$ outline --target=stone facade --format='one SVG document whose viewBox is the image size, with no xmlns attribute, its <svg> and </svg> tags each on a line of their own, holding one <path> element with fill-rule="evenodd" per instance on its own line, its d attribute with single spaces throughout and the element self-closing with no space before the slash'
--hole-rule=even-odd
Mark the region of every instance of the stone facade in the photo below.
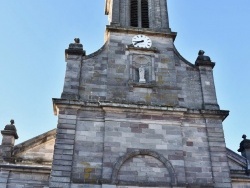
<svg viewBox="0 0 250 188">
<path fill-rule="evenodd" d="M 14 159 L 10 161 L 3 157 L 5 152 L 3 148 L 3 141 L 0 147 L 0 154 L 2 161 L 0 165 L 1 170 L 0 173 L 0 187 L 3 188 L 35 188 L 33 187 L 40 188 L 44 188 L 49 186 L 49 179 L 51 172 L 51 167 L 54 150 L 55 137 L 56 131 L 52 130 L 48 132 L 31 139 L 23 143 L 19 144 L 15 146 L 11 149 L 11 158 Z M 5 137 L 3 134 L 3 140 Z"/>
<path fill-rule="evenodd" d="M 245 158 L 234 153 L 226 148 L 222 124 L 229 112 L 225 110 L 221 110 L 217 102 L 213 76 L 213 70 L 215 63 L 201 50 L 198 55 L 196 62 L 190 63 L 181 56 L 173 45 L 176 35 L 169 27 L 166 0 L 148 0 L 149 28 L 138 28 L 130 27 L 130 0 L 107 0 L 105 12 L 109 17 L 110 24 L 107 26 L 104 46 L 94 53 L 87 56 L 79 39 L 75 39 L 75 43 L 71 43 L 65 53 L 67 63 L 64 86 L 61 98 L 53 99 L 54 112 L 58 117 L 57 129 L 48 132 L 14 147 L 14 140 L 18 137 L 12 123 L 2 132 L 4 139 L 0 148 L 1 160 L 0 186 L 8 188 L 14 187 L 87 188 L 102 188 L 170 187 L 174 188 L 187 187 L 199 188 L 204 187 L 226 188 L 250 186 L 247 174 L 248 164 Z M 148 36 L 152 41 L 152 46 L 148 48 L 139 48 L 134 46 L 131 41 L 134 36 L 139 34 Z M 140 82 L 139 67 L 143 67 L 143 77 L 146 81 Z"/>
</svg>

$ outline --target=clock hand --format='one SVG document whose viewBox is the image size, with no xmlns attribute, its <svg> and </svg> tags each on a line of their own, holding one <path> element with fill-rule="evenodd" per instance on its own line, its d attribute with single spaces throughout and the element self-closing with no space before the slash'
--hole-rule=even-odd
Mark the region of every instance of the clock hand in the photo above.
<svg viewBox="0 0 250 188">
<path fill-rule="evenodd" d="M 136 45 L 136 44 L 144 42 L 144 40 L 140 40 L 142 41 L 133 41 L 135 42 L 134 45 Z"/>
</svg>

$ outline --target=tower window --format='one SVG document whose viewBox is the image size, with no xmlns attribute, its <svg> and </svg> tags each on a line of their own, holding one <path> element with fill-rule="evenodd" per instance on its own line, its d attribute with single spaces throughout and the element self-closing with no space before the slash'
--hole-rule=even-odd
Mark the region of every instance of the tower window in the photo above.
<svg viewBox="0 0 250 188">
<path fill-rule="evenodd" d="M 148 0 L 142 0 L 141 3 L 141 22 L 142 28 L 149 28 L 149 23 L 148 8 Z"/>
<path fill-rule="evenodd" d="M 131 12 L 130 11 L 131 18 L 131 26 L 136 27 L 138 27 L 138 0 L 131 0 L 131 10 L 130 8 Z"/>
<path fill-rule="evenodd" d="M 149 28 L 149 17 L 148 4 L 148 0 L 131 0 L 130 13 L 130 23 L 132 27 L 136 27 Z"/>
</svg>

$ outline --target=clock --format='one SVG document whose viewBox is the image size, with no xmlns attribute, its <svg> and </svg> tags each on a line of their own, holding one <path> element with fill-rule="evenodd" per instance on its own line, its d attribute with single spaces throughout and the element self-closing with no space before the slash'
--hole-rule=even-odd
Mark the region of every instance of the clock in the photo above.
<svg viewBox="0 0 250 188">
<path fill-rule="evenodd" d="M 152 46 L 152 42 L 150 38 L 144 35 L 137 35 L 132 38 L 132 43 L 134 47 L 146 48 L 150 48 Z"/>
</svg>

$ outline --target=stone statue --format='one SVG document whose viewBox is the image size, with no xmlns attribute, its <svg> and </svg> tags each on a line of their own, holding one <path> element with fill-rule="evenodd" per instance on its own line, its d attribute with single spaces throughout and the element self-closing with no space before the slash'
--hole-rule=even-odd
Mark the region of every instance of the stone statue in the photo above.
<svg viewBox="0 0 250 188">
<path fill-rule="evenodd" d="M 141 83 L 145 83 L 146 82 L 145 77 L 145 69 L 142 65 L 140 68 L 139 66 L 139 82 Z"/>
<path fill-rule="evenodd" d="M 240 148 L 236 151 L 240 152 L 243 152 L 245 149 L 244 145 L 247 140 L 246 137 L 247 137 L 244 133 L 242 137 L 243 139 L 240 144 Z"/>
</svg>

